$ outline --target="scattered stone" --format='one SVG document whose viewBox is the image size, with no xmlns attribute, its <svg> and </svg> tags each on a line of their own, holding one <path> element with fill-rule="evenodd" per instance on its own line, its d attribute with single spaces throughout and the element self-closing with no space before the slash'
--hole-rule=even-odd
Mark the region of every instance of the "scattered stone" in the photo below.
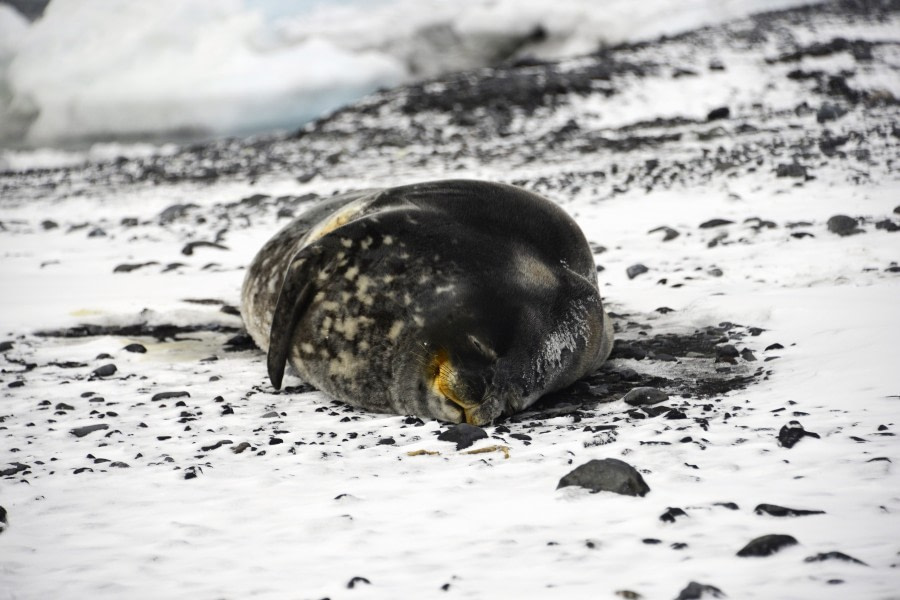
<svg viewBox="0 0 900 600">
<path fill-rule="evenodd" d="M 225 440 L 221 440 L 211 445 L 201 447 L 201 451 L 208 452 L 219 448 L 224 445 L 228 445 L 234 443 L 230 440 L 226 439 Z"/>
<path fill-rule="evenodd" d="M 184 471 L 184 479 L 188 480 L 196 478 L 202 473 L 202 468 L 196 466 L 187 467 Z"/>
<path fill-rule="evenodd" d="M 58 228 L 60 226 L 55 221 L 49 220 L 43 220 L 41 223 L 42 228 L 46 231 Z"/>
<path fill-rule="evenodd" d="M 116 266 L 113 270 L 114 273 L 128 273 L 144 267 L 158 265 L 159 263 L 155 261 L 149 261 L 142 263 L 132 263 L 120 264 Z"/>
<path fill-rule="evenodd" d="M 804 437 L 808 436 L 819 439 L 820 435 L 813 432 L 806 431 L 798 421 L 791 421 L 786 425 L 782 426 L 778 434 L 778 441 L 780 446 L 787 448 L 791 448 Z"/>
<path fill-rule="evenodd" d="M 803 560 L 806 562 L 820 562 L 828 560 L 838 560 L 868 566 L 866 563 L 848 555 L 838 551 L 833 551 L 825 553 L 821 553 L 808 557 Z"/>
<path fill-rule="evenodd" d="M 807 167 L 796 163 L 789 164 L 778 164 L 776 170 L 776 176 L 780 178 L 802 178 L 804 179 L 808 176 Z"/>
<path fill-rule="evenodd" d="M 55 410 L 74 410 L 74 406 L 61 402 L 55 406 Z"/>
<path fill-rule="evenodd" d="M 19 462 L 10 463 L 11 466 L 5 469 L 0 470 L 0 477 L 6 477 L 18 474 L 19 473 L 25 471 L 29 468 L 28 465 Z"/>
<path fill-rule="evenodd" d="M 825 511 L 817 510 L 812 510 L 794 509 L 771 504 L 767 504 L 763 503 L 755 507 L 754 511 L 759 515 L 766 514 L 777 517 L 802 516 L 820 514 L 825 514 Z"/>
<path fill-rule="evenodd" d="M 387 438 L 382 438 L 378 440 L 377 445 L 395 445 L 396 443 L 393 437 L 385 437 Z"/>
<path fill-rule="evenodd" d="M 167 392 L 160 392 L 155 394 L 151 397 L 151 401 L 155 402 L 158 401 L 172 399 L 190 397 L 190 394 L 186 391 L 169 391 Z"/>
<path fill-rule="evenodd" d="M 731 364 L 737 364 L 736 358 L 741 355 L 734 345 L 727 345 L 717 346 L 715 350 L 716 352 L 716 358 L 715 362 L 718 363 L 723 362 Z"/>
<path fill-rule="evenodd" d="M 885 219 L 875 223 L 876 229 L 880 230 L 884 230 L 888 232 L 895 232 L 900 231 L 900 226 L 889 219 Z"/>
<path fill-rule="evenodd" d="M 730 220 L 718 218 L 715 218 L 704 222 L 699 225 L 699 228 L 704 229 L 713 228 L 731 224 L 735 222 Z"/>
<path fill-rule="evenodd" d="M 659 517 L 661 521 L 665 522 L 674 523 L 677 517 L 684 516 L 688 516 L 686 512 L 683 509 L 675 507 L 670 507 Z"/>
<path fill-rule="evenodd" d="M 96 424 L 79 427 L 70 430 L 71 434 L 77 436 L 75 437 L 81 438 L 93 432 L 103 430 L 109 429 L 109 425 L 104 423 L 99 423 L 101 424 Z"/>
<path fill-rule="evenodd" d="M 827 122 L 836 120 L 845 115 L 848 111 L 844 108 L 836 104 L 825 102 L 818 110 L 816 116 L 817 122 L 821 124 Z"/>
<path fill-rule="evenodd" d="M 133 353 L 146 353 L 147 351 L 146 347 L 141 344 L 137 343 L 129 344 L 123 348 L 126 351 Z"/>
<path fill-rule="evenodd" d="M 190 256 L 194 254 L 194 249 L 202 247 L 214 248 L 222 250 L 229 250 L 229 248 L 221 244 L 205 241 L 194 241 L 185 245 L 181 251 L 182 255 Z"/>
<path fill-rule="evenodd" d="M 766 351 L 783 349 L 785 347 L 779 343 L 773 343 L 765 348 L 764 350 Z"/>
<path fill-rule="evenodd" d="M 717 502 L 719 503 L 714 503 L 714 506 L 720 506 L 726 508 L 730 510 L 739 510 L 739 505 L 733 502 Z"/>
<path fill-rule="evenodd" d="M 851 217 L 844 215 L 836 215 L 829 218 L 827 222 L 827 227 L 829 231 L 843 237 L 844 236 L 852 235 L 865 232 L 860 228 L 858 226 L 858 221 Z"/>
<path fill-rule="evenodd" d="M 650 234 L 662 231 L 664 233 L 663 242 L 669 241 L 676 238 L 681 234 L 676 230 L 667 226 L 662 226 L 652 229 L 648 233 Z"/>
<path fill-rule="evenodd" d="M 579 486 L 589 489 L 593 492 L 607 491 L 619 494 L 642 497 L 650 491 L 642 476 L 635 468 L 621 460 L 611 458 L 600 460 L 594 459 L 585 464 L 578 467 L 563 477 L 559 482 L 557 489 L 569 486 Z"/>
<path fill-rule="evenodd" d="M 708 113 L 707 117 L 707 121 L 712 121 L 717 120 L 726 119 L 730 117 L 730 111 L 729 107 L 725 106 L 714 109 Z"/>
<path fill-rule="evenodd" d="M 124 462 L 118 461 L 114 461 L 109 463 L 109 467 L 112 468 L 130 468 L 130 465 Z"/>
<path fill-rule="evenodd" d="M 236 454 L 239 454 L 252 446 L 247 442 L 242 442 L 233 448 L 232 447 L 232 452 Z"/>
<path fill-rule="evenodd" d="M 355 576 L 348 582 L 347 587 L 348 589 L 352 589 L 358 584 L 372 584 L 366 577 Z"/>
<path fill-rule="evenodd" d="M 786 547 L 798 544 L 798 541 L 793 536 L 782 534 L 769 534 L 753 539 L 743 548 L 736 555 L 740 557 L 748 557 L 752 556 L 761 557 L 771 555 Z"/>
<path fill-rule="evenodd" d="M 5 352 L 13 348 L 14 344 L 14 342 L 10 341 L 2 341 L 4 342 L 0 342 L 0 352 Z"/>
<path fill-rule="evenodd" d="M 623 398 L 625 403 L 633 406 L 652 405 L 668 400 L 669 397 L 667 393 L 652 387 L 636 387 L 629 391 Z"/>
<path fill-rule="evenodd" d="M 757 361 L 757 359 L 750 349 L 745 348 L 740 354 L 742 359 L 749 362 Z"/>
<path fill-rule="evenodd" d="M 461 423 L 462 424 L 453 425 L 439 435 L 437 440 L 452 442 L 457 444 L 457 450 L 462 450 L 471 446 L 478 440 L 487 438 L 488 436 L 484 429 L 469 424 Z"/>
<path fill-rule="evenodd" d="M 626 273 L 629 279 L 633 279 L 639 275 L 647 272 L 650 270 L 645 265 L 638 263 L 631 266 L 626 269 Z"/>
<path fill-rule="evenodd" d="M 711 598 L 722 598 L 726 595 L 718 588 L 711 585 L 697 583 L 692 581 L 678 595 L 675 600 L 701 600 Z"/>
<path fill-rule="evenodd" d="M 92 371 L 92 376 L 99 377 L 106 377 L 111 376 L 116 373 L 117 369 L 115 364 L 110 363 L 97 368 Z"/>
</svg>

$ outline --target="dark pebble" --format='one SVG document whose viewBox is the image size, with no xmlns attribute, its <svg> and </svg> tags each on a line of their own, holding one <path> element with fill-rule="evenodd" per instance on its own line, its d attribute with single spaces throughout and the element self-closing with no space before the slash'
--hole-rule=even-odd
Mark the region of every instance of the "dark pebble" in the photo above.
<svg viewBox="0 0 900 600">
<path fill-rule="evenodd" d="M 193 255 L 195 249 L 200 247 L 220 249 L 221 250 L 229 250 L 229 248 L 221 244 L 205 241 L 194 241 L 186 244 L 180 252 L 184 255 L 189 256 Z"/>
<path fill-rule="evenodd" d="M 186 397 L 190 397 L 189 393 L 185 391 L 171 391 L 169 392 L 160 392 L 155 394 L 151 397 L 151 401 L 158 401 L 179 398 Z"/>
<path fill-rule="evenodd" d="M 666 401 L 670 397 L 664 392 L 652 387 L 636 387 L 629 391 L 623 398 L 626 404 L 634 406 L 647 405 L 651 405 Z"/>
<path fill-rule="evenodd" d="M 807 171 L 807 167 L 796 163 L 789 164 L 781 164 L 777 165 L 776 176 L 780 178 L 784 177 L 791 178 L 806 178 L 808 174 Z"/>
<path fill-rule="evenodd" d="M 606 491 L 626 495 L 642 497 L 651 490 L 636 469 L 623 461 L 616 459 L 606 459 L 600 460 L 594 459 L 585 464 L 579 466 L 562 478 L 559 482 L 557 489 L 569 486 L 579 486 L 589 489 L 593 492 Z"/>
<path fill-rule="evenodd" d="M 230 440 L 221 440 L 211 445 L 202 447 L 201 448 L 202 451 L 207 452 L 220 448 L 224 445 L 228 445 L 234 443 Z"/>
<path fill-rule="evenodd" d="M 816 117 L 818 123 L 823 123 L 836 120 L 845 115 L 848 111 L 841 106 L 831 103 L 823 103 L 817 112 Z"/>
<path fill-rule="evenodd" d="M 730 111 L 729 107 L 725 106 L 714 109 L 708 113 L 707 117 L 707 121 L 711 121 L 723 119 L 726 119 L 730 117 Z"/>
<path fill-rule="evenodd" d="M 841 236 L 846 236 L 864 232 L 858 226 L 858 221 L 851 217 L 844 215 L 836 215 L 829 218 L 827 222 L 827 229 L 831 232 Z"/>
<path fill-rule="evenodd" d="M 718 503 L 714 503 L 715 506 L 720 506 L 726 508 L 730 510 L 739 510 L 739 505 L 733 502 L 720 502 Z"/>
<path fill-rule="evenodd" d="M 92 371 L 92 375 L 98 377 L 107 377 L 112 375 L 116 373 L 117 369 L 115 364 L 110 363 L 97 368 Z"/>
<path fill-rule="evenodd" d="M 187 480 L 193 479 L 198 477 L 198 475 L 202 474 L 202 468 L 194 466 L 190 466 L 184 470 L 184 479 Z"/>
<path fill-rule="evenodd" d="M 84 426 L 73 429 L 69 432 L 79 438 L 83 437 L 91 433 L 96 431 L 109 429 L 109 425 L 104 423 L 100 424 L 96 424 Z"/>
<path fill-rule="evenodd" d="M 683 509 L 675 507 L 670 507 L 659 517 L 661 521 L 665 522 L 674 523 L 677 517 L 684 516 L 688 516 L 686 512 Z"/>
<path fill-rule="evenodd" d="M 49 220 L 45 220 L 41 222 L 41 225 L 44 230 L 49 230 L 58 228 L 60 226 L 55 221 Z"/>
<path fill-rule="evenodd" d="M 271 446 L 275 445 L 279 445 L 283 443 L 283 439 L 275 437 L 274 437 L 269 440 L 269 445 Z"/>
<path fill-rule="evenodd" d="M 757 361 L 757 359 L 750 349 L 743 349 L 740 354 L 743 360 L 750 362 Z"/>
<path fill-rule="evenodd" d="M 812 432 L 806 431 L 798 421 L 791 421 L 786 425 L 782 426 L 778 434 L 778 441 L 780 446 L 787 448 L 791 448 L 804 437 L 808 437 L 820 438 L 819 434 Z"/>
<path fill-rule="evenodd" d="M 853 563 L 868 566 L 866 563 L 841 552 L 835 551 L 825 553 L 821 553 L 808 557 L 803 560 L 806 562 L 820 562 L 828 560 L 839 560 Z"/>
<path fill-rule="evenodd" d="M 21 380 L 17 380 L 17 381 L 10 382 L 7 386 L 9 388 L 16 388 L 23 387 L 25 386 L 25 382 Z"/>
<path fill-rule="evenodd" d="M 765 348 L 765 351 L 782 349 L 785 347 L 779 343 L 773 343 Z"/>
<path fill-rule="evenodd" d="M 146 347 L 141 344 L 137 343 L 129 344 L 123 348 L 126 351 L 134 353 L 147 353 Z"/>
<path fill-rule="evenodd" d="M 722 598 L 726 595 L 718 588 L 711 585 L 697 583 L 692 581 L 678 595 L 675 600 L 700 600 L 706 598 Z"/>
<path fill-rule="evenodd" d="M 626 273 L 629 279 L 633 279 L 639 275 L 647 272 L 650 270 L 644 265 L 639 263 L 631 266 L 626 269 Z"/>
<path fill-rule="evenodd" d="M 732 364 L 736 364 L 736 359 L 740 354 L 734 345 L 724 345 L 715 347 L 716 357 L 715 363 L 718 363 L 722 362 Z"/>
<path fill-rule="evenodd" d="M 888 232 L 893 232 L 900 231 L 900 225 L 899 225 L 888 219 L 884 219 L 886 220 L 879 221 L 875 223 L 876 229 L 880 230 L 884 230 Z"/>
<path fill-rule="evenodd" d="M 393 437 L 385 437 L 387 438 L 382 438 L 378 440 L 377 444 L 380 445 L 395 445 L 396 443 Z"/>
<path fill-rule="evenodd" d="M 29 466 L 25 464 L 17 462 L 13 462 L 15 463 L 10 463 L 10 467 L 0 470 L 0 477 L 6 477 L 18 474 L 19 473 L 28 470 Z"/>
<path fill-rule="evenodd" d="M 808 237 L 814 238 L 815 237 L 813 233 L 807 232 L 791 232 L 790 236 L 797 239 L 802 239 Z"/>
<path fill-rule="evenodd" d="M 10 341 L 2 341 L 4 342 L 0 342 L 0 352 L 5 352 L 13 348 L 14 344 L 14 342 Z"/>
<path fill-rule="evenodd" d="M 74 410 L 74 406 L 72 406 L 68 404 L 60 402 L 55 406 L 55 410 Z"/>
<path fill-rule="evenodd" d="M 783 548 L 798 544 L 798 542 L 793 536 L 782 534 L 770 534 L 756 538 L 751 541 L 736 554 L 740 557 L 747 557 L 754 556 L 761 557 L 771 555 L 779 551 Z"/>
<path fill-rule="evenodd" d="M 719 218 L 715 218 L 704 222 L 699 225 L 699 228 L 704 229 L 717 227 L 732 224 L 735 222 L 733 221 Z"/>
<path fill-rule="evenodd" d="M 754 511 L 759 515 L 766 514 L 777 517 L 802 516 L 820 514 L 825 514 L 825 511 L 817 510 L 812 510 L 794 509 L 771 504 L 767 504 L 763 503 L 755 507 Z"/>
<path fill-rule="evenodd" d="M 675 408 L 673 408 L 666 413 L 665 418 L 671 420 L 678 420 L 687 419 L 687 415 L 682 411 Z"/>
<path fill-rule="evenodd" d="M 364 577 L 357 576 L 354 577 L 348 582 L 347 587 L 348 589 L 352 589 L 358 584 L 372 584 L 368 579 Z"/>
<path fill-rule="evenodd" d="M 655 233 L 660 231 L 664 232 L 663 242 L 669 241 L 676 238 L 681 234 L 676 230 L 667 226 L 660 226 L 649 231 L 648 233 Z"/>
<path fill-rule="evenodd" d="M 470 447 L 478 440 L 487 438 L 488 436 L 484 429 L 469 424 L 461 423 L 450 427 L 438 436 L 438 440 L 457 443 L 457 450 L 461 450 Z"/>
<path fill-rule="evenodd" d="M 124 462 L 118 461 L 114 461 L 109 464 L 109 467 L 114 468 L 130 468 L 130 465 Z"/>
</svg>

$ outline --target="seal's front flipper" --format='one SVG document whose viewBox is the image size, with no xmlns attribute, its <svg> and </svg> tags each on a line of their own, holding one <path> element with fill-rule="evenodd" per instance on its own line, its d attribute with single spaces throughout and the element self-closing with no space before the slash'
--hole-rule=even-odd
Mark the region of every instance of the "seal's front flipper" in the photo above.
<svg viewBox="0 0 900 600">
<path fill-rule="evenodd" d="M 318 290 L 321 279 L 327 279 L 329 275 L 324 254 L 321 247 L 313 246 L 303 249 L 294 256 L 285 275 L 273 316 L 269 337 L 269 345 L 267 357 L 267 368 L 271 382 L 276 389 L 280 389 L 294 334 L 298 324 L 312 302 Z"/>
</svg>

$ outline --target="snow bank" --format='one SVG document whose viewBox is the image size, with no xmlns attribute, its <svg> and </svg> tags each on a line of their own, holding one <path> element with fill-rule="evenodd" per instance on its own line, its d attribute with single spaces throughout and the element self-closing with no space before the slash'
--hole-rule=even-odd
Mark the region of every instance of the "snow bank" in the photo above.
<svg viewBox="0 0 900 600">
<path fill-rule="evenodd" d="M 0 6 L 0 145 L 50 146 L 105 140 L 191 139 L 292 128 L 382 87 L 449 71 L 488 65 L 516 56 L 560 57 L 593 51 L 598 45 L 657 36 L 762 10 L 801 4 L 802 0 L 691 0 L 686 2 L 610 0 L 600 8 L 594 0 L 465 0 L 403 0 L 287 3 L 276 0 L 161 0 L 156 2 L 53 0 L 42 18 L 30 25 L 10 8 Z"/>
</svg>

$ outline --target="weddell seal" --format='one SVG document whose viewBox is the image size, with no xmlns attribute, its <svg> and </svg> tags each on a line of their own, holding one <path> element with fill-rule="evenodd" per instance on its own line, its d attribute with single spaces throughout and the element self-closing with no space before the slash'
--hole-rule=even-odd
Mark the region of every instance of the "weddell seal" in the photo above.
<svg viewBox="0 0 900 600">
<path fill-rule="evenodd" d="M 287 361 L 300 377 L 336 399 L 364 409 L 481 425 L 524 409 L 545 394 L 566 387 L 603 364 L 612 349 L 612 325 L 601 304 L 593 255 L 580 228 L 559 206 L 541 196 L 510 185 L 468 180 L 450 180 L 355 192 L 333 197 L 292 221 L 263 246 L 250 265 L 243 283 L 241 313 L 251 338 L 268 353 L 268 373 L 274 388 L 280 389 Z"/>
</svg>

